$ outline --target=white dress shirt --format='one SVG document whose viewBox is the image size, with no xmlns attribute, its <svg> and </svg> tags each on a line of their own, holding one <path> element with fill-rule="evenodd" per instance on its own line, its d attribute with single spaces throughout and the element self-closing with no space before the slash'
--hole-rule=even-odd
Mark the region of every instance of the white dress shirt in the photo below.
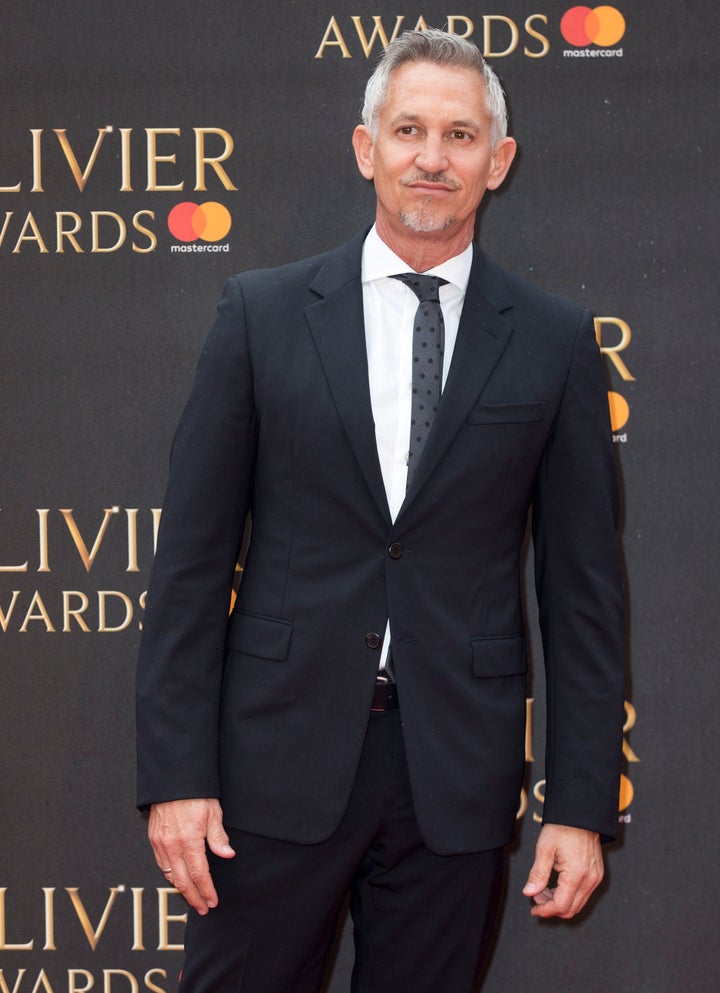
<svg viewBox="0 0 720 993">
<path fill-rule="evenodd" d="M 364 243 L 361 268 L 365 330 L 371 402 L 379 460 L 391 517 L 395 521 L 405 496 L 407 479 L 412 389 L 412 335 L 418 299 L 412 290 L 391 276 L 410 271 L 408 265 L 383 242 L 373 226 Z M 452 358 L 463 304 L 471 267 L 473 250 L 471 244 L 462 253 L 427 271 L 448 281 L 439 288 L 445 332 L 442 384 L 444 388 Z M 384 666 L 390 644 L 390 631 L 388 622 L 379 665 Z"/>
</svg>

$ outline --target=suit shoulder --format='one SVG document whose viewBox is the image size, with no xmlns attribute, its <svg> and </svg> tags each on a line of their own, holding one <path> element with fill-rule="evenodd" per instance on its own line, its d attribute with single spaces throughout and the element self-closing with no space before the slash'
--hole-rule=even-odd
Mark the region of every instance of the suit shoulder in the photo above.
<svg viewBox="0 0 720 993">
<path fill-rule="evenodd" d="M 230 278 L 240 284 L 244 294 L 261 297 L 269 293 L 278 303 L 278 293 L 292 294 L 294 290 L 305 292 L 321 271 L 352 273 L 359 276 L 362 245 L 366 232 L 362 232 L 350 241 L 332 249 L 303 259 L 293 261 L 277 266 L 244 271 Z"/>
<path fill-rule="evenodd" d="M 558 320 L 571 322 L 576 326 L 588 310 L 586 306 L 572 299 L 539 287 L 528 279 L 508 270 L 484 256 L 483 261 L 490 283 L 496 285 L 504 284 L 513 306 Z"/>
</svg>

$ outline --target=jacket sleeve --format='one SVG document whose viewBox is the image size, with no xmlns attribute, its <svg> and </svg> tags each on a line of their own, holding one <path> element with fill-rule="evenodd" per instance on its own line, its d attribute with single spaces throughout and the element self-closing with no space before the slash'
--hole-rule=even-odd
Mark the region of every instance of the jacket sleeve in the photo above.
<svg viewBox="0 0 720 993">
<path fill-rule="evenodd" d="M 237 278 L 226 283 L 215 321 L 199 358 L 194 384 L 175 435 L 155 559 L 149 584 L 137 672 L 138 806 L 177 798 L 218 796 L 217 745 L 218 713 L 228 612 L 232 581 L 249 507 L 257 436 L 257 428 L 243 295 Z"/>
<path fill-rule="evenodd" d="M 545 664 L 547 717 L 544 821 L 595 830 L 608 840 L 617 834 L 625 678 L 623 573 L 617 536 L 619 516 L 619 489 L 608 415 L 607 388 L 590 312 L 585 312 L 577 329 L 562 400 L 543 458 L 534 494 L 533 527 L 536 587 Z"/>
</svg>

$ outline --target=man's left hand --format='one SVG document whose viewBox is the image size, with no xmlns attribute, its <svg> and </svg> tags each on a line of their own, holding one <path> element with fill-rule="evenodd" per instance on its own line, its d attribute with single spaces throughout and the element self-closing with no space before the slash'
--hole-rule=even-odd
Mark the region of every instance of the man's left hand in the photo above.
<svg viewBox="0 0 720 993">
<path fill-rule="evenodd" d="M 584 829 L 546 823 L 541 830 L 536 847 L 535 860 L 522 893 L 535 901 L 530 914 L 543 918 L 557 917 L 568 919 L 576 915 L 584 906 L 592 893 L 602 880 L 604 872 L 602 853 L 598 834 Z M 552 871 L 557 871 L 557 885 L 551 888 L 549 884 Z"/>
</svg>

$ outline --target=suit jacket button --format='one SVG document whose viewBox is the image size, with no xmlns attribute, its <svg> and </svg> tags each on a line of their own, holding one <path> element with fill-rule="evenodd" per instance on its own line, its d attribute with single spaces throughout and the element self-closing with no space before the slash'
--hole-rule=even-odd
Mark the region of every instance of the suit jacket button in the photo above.
<svg viewBox="0 0 720 993">
<path fill-rule="evenodd" d="M 372 649 L 378 649 L 382 643 L 382 639 L 379 634 L 372 632 L 365 635 L 365 642 L 367 646 Z"/>
<path fill-rule="evenodd" d="M 404 553 L 403 547 L 399 542 L 394 542 L 389 546 L 388 551 L 390 557 L 394 559 L 398 559 L 402 557 Z"/>
</svg>

